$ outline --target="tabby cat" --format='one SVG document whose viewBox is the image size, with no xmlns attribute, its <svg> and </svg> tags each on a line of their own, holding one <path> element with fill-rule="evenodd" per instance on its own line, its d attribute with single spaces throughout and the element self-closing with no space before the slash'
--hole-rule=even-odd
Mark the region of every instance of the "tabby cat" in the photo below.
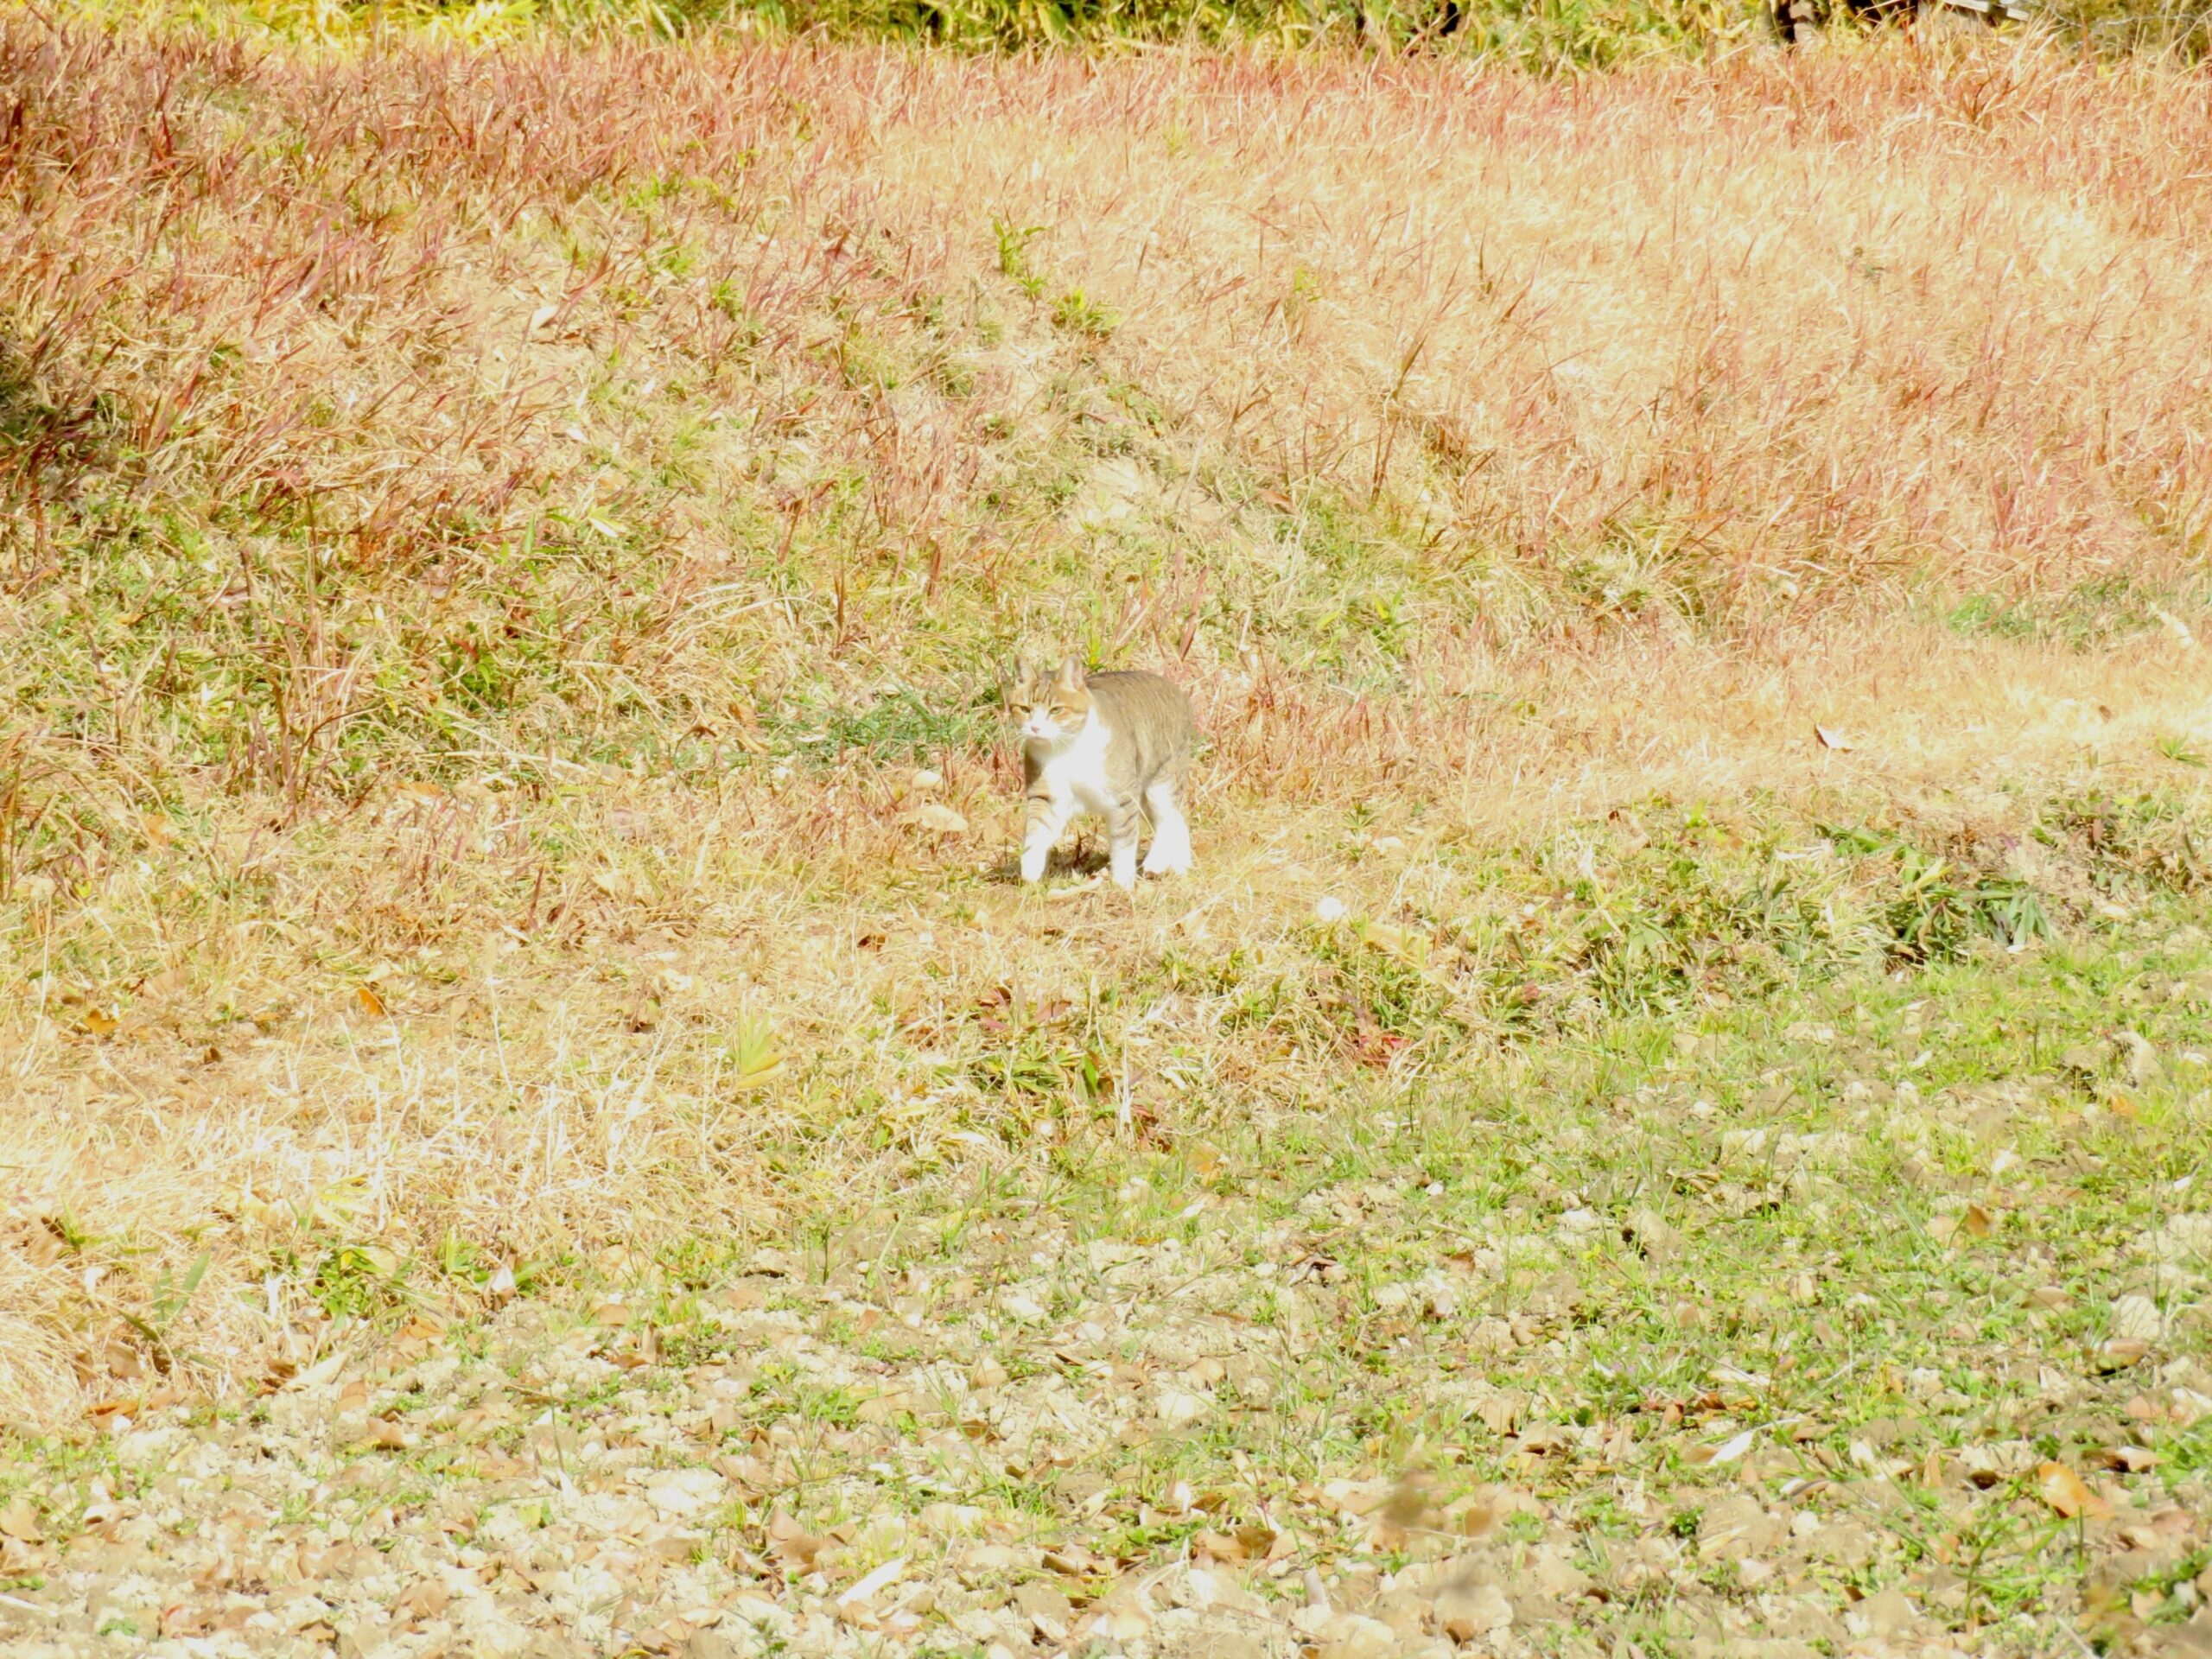
<svg viewBox="0 0 2212 1659">
<path fill-rule="evenodd" d="M 1136 670 L 1087 675 L 1080 661 L 1070 656 L 1053 671 L 1021 660 L 1003 692 L 1022 745 L 1027 786 L 1027 823 L 1020 859 L 1021 880 L 1033 883 L 1043 876 L 1052 849 L 1071 817 L 1085 812 L 1108 821 L 1111 879 L 1125 889 L 1136 882 L 1140 813 L 1151 821 L 1153 838 L 1141 868 L 1148 874 L 1189 872 L 1193 855 L 1182 798 L 1185 777 L 1198 733 L 1190 704 L 1181 690 L 1158 674 Z"/>
</svg>

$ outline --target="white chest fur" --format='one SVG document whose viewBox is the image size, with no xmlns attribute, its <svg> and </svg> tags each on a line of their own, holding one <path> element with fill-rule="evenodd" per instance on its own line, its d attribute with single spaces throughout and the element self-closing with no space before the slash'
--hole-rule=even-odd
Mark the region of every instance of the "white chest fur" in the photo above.
<svg viewBox="0 0 2212 1659">
<path fill-rule="evenodd" d="M 1113 792 L 1107 776 L 1106 756 L 1111 734 L 1095 713 L 1085 727 L 1072 741 L 1046 752 L 1040 758 L 1041 779 L 1055 801 L 1067 811 L 1106 815 L 1112 810 Z"/>
</svg>

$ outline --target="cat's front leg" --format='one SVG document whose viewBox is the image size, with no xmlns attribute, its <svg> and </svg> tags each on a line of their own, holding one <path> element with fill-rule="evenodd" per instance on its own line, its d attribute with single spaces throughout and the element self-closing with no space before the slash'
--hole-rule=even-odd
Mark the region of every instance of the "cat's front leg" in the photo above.
<svg viewBox="0 0 2212 1659">
<path fill-rule="evenodd" d="M 1073 803 L 1039 791 L 1027 797 L 1026 830 L 1020 858 L 1020 874 L 1023 883 L 1033 883 L 1042 879 L 1052 851 L 1071 811 Z"/>
</svg>

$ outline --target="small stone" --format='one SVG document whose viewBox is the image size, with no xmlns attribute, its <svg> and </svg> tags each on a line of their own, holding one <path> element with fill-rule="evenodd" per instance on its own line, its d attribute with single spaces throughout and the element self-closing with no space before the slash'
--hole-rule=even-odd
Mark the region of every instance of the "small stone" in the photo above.
<svg viewBox="0 0 2212 1659">
<path fill-rule="evenodd" d="M 934 834 L 954 835 L 964 834 L 969 826 L 964 817 L 952 809 L 937 802 L 922 802 L 899 815 L 898 822 L 902 824 L 920 829 Z"/>
</svg>

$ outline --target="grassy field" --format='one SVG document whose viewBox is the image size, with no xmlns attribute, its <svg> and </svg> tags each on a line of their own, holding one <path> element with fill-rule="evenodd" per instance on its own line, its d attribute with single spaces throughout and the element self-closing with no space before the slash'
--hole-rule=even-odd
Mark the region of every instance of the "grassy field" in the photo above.
<svg viewBox="0 0 2212 1659">
<path fill-rule="evenodd" d="M 14 13 L 0 20 L 0 1066 L 1 1635 L 21 1651 L 454 1653 L 1413 1655 L 2202 1652 L 2212 1648 L 2210 791 L 2212 79 L 2005 40 L 1850 40 L 1549 79 L 1452 57 L 1171 50 L 986 58 L 785 38 L 460 43 L 418 31 L 332 45 Z M 1049 644 L 1174 675 L 1201 711 L 1195 876 L 1114 892 L 1093 837 L 1036 893 L 1012 880 L 1020 775 L 993 705 L 1014 649 Z"/>
</svg>

